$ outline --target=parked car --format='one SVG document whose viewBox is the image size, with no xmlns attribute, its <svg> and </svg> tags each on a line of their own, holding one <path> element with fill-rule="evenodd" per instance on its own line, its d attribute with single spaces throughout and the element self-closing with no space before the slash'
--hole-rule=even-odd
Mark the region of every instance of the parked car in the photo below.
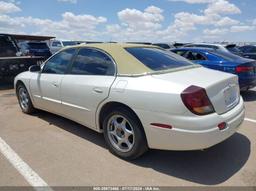
<svg viewBox="0 0 256 191">
<path fill-rule="evenodd" d="M 26 41 L 22 42 L 19 42 L 18 45 L 19 46 L 22 53 L 26 56 L 35 56 L 44 57 L 42 58 L 46 60 L 53 54 L 50 51 L 49 47 L 46 42 L 27 41 Z"/>
<path fill-rule="evenodd" d="M 225 52 L 230 52 L 237 55 L 242 56 L 242 52 L 239 49 L 235 44 L 227 44 L 229 45 L 217 44 L 201 43 L 195 43 L 190 44 L 187 44 L 183 46 L 186 47 L 190 47 L 207 48 L 211 48 L 217 50 L 219 50 Z"/>
<path fill-rule="evenodd" d="M 171 50 L 174 52 L 192 61 L 205 67 L 217 70 L 234 74 L 236 74 L 239 78 L 240 89 L 243 91 L 243 90 L 247 90 L 256 86 L 256 61 L 254 60 L 243 58 L 239 56 L 233 54 L 227 51 L 203 48 L 194 48 L 184 47 L 186 48 L 182 48 Z"/>
<path fill-rule="evenodd" d="M 241 52 L 242 52 L 244 57 L 256 60 L 256 46 L 254 45 L 248 45 L 240 47 L 239 48 Z"/>
<path fill-rule="evenodd" d="M 135 44 L 148 45 L 152 45 L 152 43 L 150 42 L 126 42 L 129 44 Z"/>
<path fill-rule="evenodd" d="M 173 45 L 175 48 L 179 48 L 184 46 L 188 44 L 191 44 L 189 43 L 184 43 L 174 42 Z"/>
<path fill-rule="evenodd" d="M 42 67 L 36 66 L 31 67 L 29 72 L 22 73 L 15 78 L 15 87 L 21 110 L 25 113 L 30 114 L 37 108 L 51 112 L 68 118 L 99 132 L 103 133 L 109 150 L 116 155 L 125 159 L 134 159 L 146 152 L 148 148 L 170 150 L 198 150 L 211 147 L 225 140 L 235 133 L 242 122 L 245 114 L 243 100 L 240 95 L 237 75 L 211 70 L 195 64 L 173 53 L 151 46 L 131 44 L 120 44 L 106 43 L 100 44 L 81 45 L 76 47 L 69 47 L 62 50 L 45 62 Z"/>
<path fill-rule="evenodd" d="M 98 41 L 76 41 L 77 43 L 77 45 L 82 44 L 91 44 L 102 43 L 104 42 Z"/>
<path fill-rule="evenodd" d="M 64 47 L 68 46 L 72 46 L 80 44 L 78 41 L 62 40 L 53 40 L 49 43 L 51 44 L 49 45 L 51 53 L 54 54 L 60 50 Z"/>
<path fill-rule="evenodd" d="M 152 45 L 160 47 L 167 50 L 172 50 L 170 49 L 176 48 L 172 45 L 167 43 L 153 43 Z"/>
<path fill-rule="evenodd" d="M 12 35 L 4 34 L 0 34 L 0 79 L 3 78 L 12 78 L 16 76 L 18 74 L 29 69 L 29 67 L 36 64 L 41 62 L 42 60 L 41 58 L 35 57 L 22 56 L 22 54 L 18 46 L 16 41 L 13 37 Z"/>
</svg>

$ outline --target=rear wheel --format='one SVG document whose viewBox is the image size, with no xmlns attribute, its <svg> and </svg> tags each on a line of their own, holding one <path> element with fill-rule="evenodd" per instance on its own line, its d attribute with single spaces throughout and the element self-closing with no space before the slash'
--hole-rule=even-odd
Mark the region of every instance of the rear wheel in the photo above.
<svg viewBox="0 0 256 191">
<path fill-rule="evenodd" d="M 23 84 L 19 84 L 17 88 L 17 94 L 20 107 L 22 111 L 23 112 L 27 114 L 32 114 L 35 110 L 35 108 L 34 108 L 32 103 L 28 92 L 26 88 Z"/>
<path fill-rule="evenodd" d="M 105 118 L 103 122 L 104 134 L 105 139 L 109 149 L 112 153 L 121 158 L 129 160 L 137 158 L 147 151 L 148 147 L 147 146 L 146 138 L 141 123 L 133 113 L 127 109 L 123 108 L 116 108 L 108 114 Z"/>
</svg>

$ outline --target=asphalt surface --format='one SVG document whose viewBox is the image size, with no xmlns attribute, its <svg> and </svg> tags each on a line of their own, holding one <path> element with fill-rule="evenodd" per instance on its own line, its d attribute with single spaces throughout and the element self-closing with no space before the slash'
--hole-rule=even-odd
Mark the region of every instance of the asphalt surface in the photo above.
<svg viewBox="0 0 256 191">
<path fill-rule="evenodd" d="M 216 146 L 204 151 L 182 152 L 151 150 L 140 158 L 132 162 L 128 162 L 120 159 L 112 155 L 106 148 L 104 141 L 103 136 L 78 124 L 66 119 L 46 112 L 40 111 L 31 116 L 23 114 L 19 107 L 12 86 L 0 85 L 0 138 L 5 141 L 20 158 L 50 186 L 165 186 L 256 186 L 256 122 L 245 121 L 238 132 L 226 141 Z M 29 184 L 25 177 L 11 163 L 0 151 L 0 186 L 28 186 Z M 243 94 L 245 100 L 246 112 L 246 117 L 256 121 L 256 89 Z"/>
</svg>

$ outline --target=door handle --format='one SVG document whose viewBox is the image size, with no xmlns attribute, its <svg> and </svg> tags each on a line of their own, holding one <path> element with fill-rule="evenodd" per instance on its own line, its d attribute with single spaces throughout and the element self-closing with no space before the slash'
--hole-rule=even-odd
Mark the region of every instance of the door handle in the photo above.
<svg viewBox="0 0 256 191">
<path fill-rule="evenodd" d="M 103 90 L 102 90 L 98 88 L 93 88 L 93 91 L 97 93 L 103 93 Z"/>
<path fill-rule="evenodd" d="M 59 86 L 56 82 L 52 82 L 52 84 L 54 87 L 58 87 Z"/>
</svg>

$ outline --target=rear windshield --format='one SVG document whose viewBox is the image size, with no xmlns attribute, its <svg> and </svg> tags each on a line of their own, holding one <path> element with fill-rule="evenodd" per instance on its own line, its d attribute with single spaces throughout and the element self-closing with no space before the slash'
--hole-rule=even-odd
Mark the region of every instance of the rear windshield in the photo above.
<svg viewBox="0 0 256 191">
<path fill-rule="evenodd" d="M 32 49 L 49 49 L 49 48 L 46 43 L 28 43 L 28 46 Z"/>
<path fill-rule="evenodd" d="M 72 41 L 64 41 L 62 42 L 64 46 L 73 46 L 79 44 L 78 42 Z"/>
<path fill-rule="evenodd" d="M 221 57 L 226 60 L 229 61 L 239 60 L 242 59 L 241 57 L 230 52 L 222 51 L 212 51 L 211 53 L 220 57 Z"/>
<path fill-rule="evenodd" d="M 183 67 L 187 66 L 191 66 L 195 65 L 193 63 L 174 53 L 160 49 L 156 48 L 155 48 L 154 48 L 132 47 L 134 48 L 126 48 L 126 52 L 127 51 L 136 58 L 142 63 L 146 66 L 152 70 L 157 71 L 165 70 Z"/>
<path fill-rule="evenodd" d="M 233 46 L 227 46 L 226 48 L 230 51 L 237 54 L 242 54 L 241 50 L 236 46 L 235 45 Z"/>
</svg>

